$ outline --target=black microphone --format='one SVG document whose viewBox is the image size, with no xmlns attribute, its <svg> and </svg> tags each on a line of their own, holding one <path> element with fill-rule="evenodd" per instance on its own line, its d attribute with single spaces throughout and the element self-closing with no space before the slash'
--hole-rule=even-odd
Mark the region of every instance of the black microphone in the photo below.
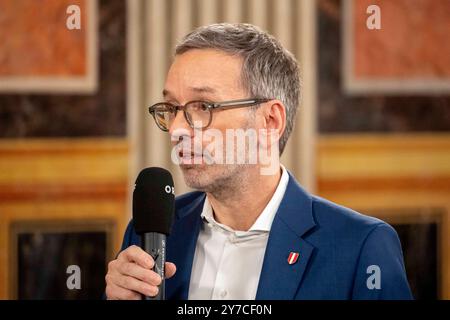
<svg viewBox="0 0 450 320">
<path fill-rule="evenodd" d="M 142 249 L 151 255 L 155 261 L 155 265 L 153 270 L 161 276 L 162 282 L 159 287 L 159 293 L 154 297 L 142 297 L 146 300 L 165 300 L 165 273 L 166 247 L 166 236 L 170 235 L 170 230 L 172 225 L 175 207 L 175 196 L 173 179 L 169 171 L 156 167 L 143 169 L 137 177 L 133 194 L 133 219 L 135 230 L 141 237 L 141 245 Z"/>
</svg>

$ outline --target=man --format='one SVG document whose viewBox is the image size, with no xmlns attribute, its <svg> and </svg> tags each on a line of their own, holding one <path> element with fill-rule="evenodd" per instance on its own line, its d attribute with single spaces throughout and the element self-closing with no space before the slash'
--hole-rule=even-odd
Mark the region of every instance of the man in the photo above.
<svg viewBox="0 0 450 320">
<path fill-rule="evenodd" d="M 166 299 L 410 299 L 411 295 L 405 272 L 400 242 L 394 229 L 378 219 L 368 217 L 309 194 L 301 188 L 295 179 L 278 161 L 292 129 L 301 89 L 297 61 L 273 37 L 253 26 L 246 24 L 216 24 L 200 28 L 187 35 L 177 47 L 173 63 L 168 73 L 163 93 L 164 102 L 153 105 L 150 109 L 158 127 L 170 133 L 187 186 L 199 190 L 176 198 L 176 217 L 167 243 L 166 286 Z M 151 257 L 138 247 L 140 241 L 131 222 L 126 231 L 121 253 L 108 266 L 106 294 L 108 299 L 140 299 L 141 295 L 156 296 L 161 279 L 151 269 L 154 263 Z M 213 129 L 216 137 L 226 136 L 228 131 L 236 132 L 251 131 L 267 133 L 257 137 L 257 149 L 277 155 L 270 160 L 270 166 L 275 167 L 269 174 L 263 170 L 266 165 L 259 157 L 257 162 L 212 161 L 239 149 L 235 146 L 225 151 L 216 145 L 211 149 L 211 140 L 206 137 Z M 251 149 L 244 157 L 247 161 L 257 152 Z M 269 139 L 275 133 L 276 143 Z"/>
</svg>

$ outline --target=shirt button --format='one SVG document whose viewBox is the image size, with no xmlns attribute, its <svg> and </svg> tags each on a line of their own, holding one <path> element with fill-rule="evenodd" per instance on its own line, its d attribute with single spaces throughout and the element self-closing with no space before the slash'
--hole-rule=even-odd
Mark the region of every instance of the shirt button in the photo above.
<svg viewBox="0 0 450 320">
<path fill-rule="evenodd" d="M 222 290 L 220 293 L 220 297 L 223 298 L 225 298 L 227 295 L 227 291 L 226 290 Z"/>
</svg>

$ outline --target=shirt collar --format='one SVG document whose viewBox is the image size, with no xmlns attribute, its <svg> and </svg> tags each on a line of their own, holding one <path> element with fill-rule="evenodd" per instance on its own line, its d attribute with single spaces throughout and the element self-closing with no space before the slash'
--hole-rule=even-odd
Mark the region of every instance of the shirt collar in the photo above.
<svg viewBox="0 0 450 320">
<path fill-rule="evenodd" d="M 213 225 L 216 225 L 228 231 L 232 232 L 245 233 L 251 231 L 258 231 L 269 232 L 271 228 L 272 223 L 276 213 L 283 198 L 289 181 L 289 176 L 285 167 L 281 164 L 282 174 L 280 180 L 276 189 L 272 197 L 257 219 L 249 230 L 245 232 L 240 231 L 236 231 L 227 226 L 217 222 L 214 218 L 213 211 L 210 203 L 207 196 L 205 200 L 202 213 L 201 215 L 204 220 Z"/>
</svg>

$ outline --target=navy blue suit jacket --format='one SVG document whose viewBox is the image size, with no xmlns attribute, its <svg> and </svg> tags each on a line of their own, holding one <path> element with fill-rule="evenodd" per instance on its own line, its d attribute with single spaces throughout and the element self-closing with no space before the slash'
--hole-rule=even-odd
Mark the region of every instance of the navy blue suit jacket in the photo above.
<svg viewBox="0 0 450 320">
<path fill-rule="evenodd" d="M 380 220 L 363 215 L 318 197 L 309 194 L 301 187 L 290 173 L 289 181 L 284 197 L 275 216 L 269 236 L 257 291 L 256 299 L 412 299 L 405 272 L 401 245 L 396 232 L 392 227 Z M 166 281 L 166 299 L 187 299 L 191 273 L 197 238 L 202 224 L 201 216 L 205 195 L 201 192 L 191 192 L 177 198 L 175 218 L 171 233 L 167 241 L 167 260 L 176 264 L 178 270 L 174 276 Z M 125 233 L 122 250 L 133 244 L 140 245 L 140 240 L 131 221 Z M 374 265 L 379 267 L 380 285 L 379 289 L 366 285 L 374 282 L 369 278 L 375 273 L 369 267 Z M 295 264 L 290 265 L 287 261 L 290 252 L 299 252 L 299 258 Z"/>
</svg>

